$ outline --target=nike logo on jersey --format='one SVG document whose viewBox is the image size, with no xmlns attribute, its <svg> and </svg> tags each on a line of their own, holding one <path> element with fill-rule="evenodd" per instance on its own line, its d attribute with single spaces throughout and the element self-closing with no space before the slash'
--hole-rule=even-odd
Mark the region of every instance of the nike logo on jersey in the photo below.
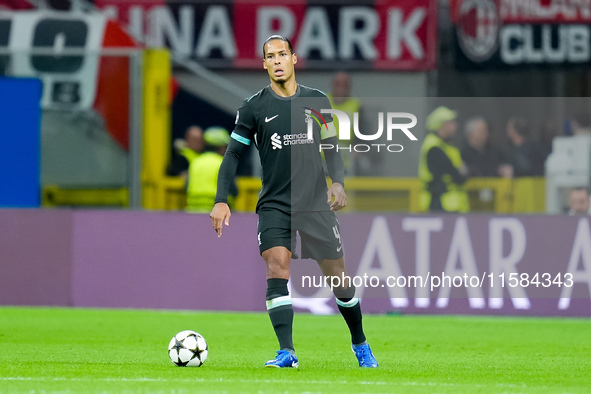
<svg viewBox="0 0 591 394">
<path fill-rule="evenodd" d="M 277 116 L 278 118 L 278 114 L 274 116 L 269 118 L 267 117 L 265 117 L 265 122 L 267 123 L 276 118 Z"/>
</svg>

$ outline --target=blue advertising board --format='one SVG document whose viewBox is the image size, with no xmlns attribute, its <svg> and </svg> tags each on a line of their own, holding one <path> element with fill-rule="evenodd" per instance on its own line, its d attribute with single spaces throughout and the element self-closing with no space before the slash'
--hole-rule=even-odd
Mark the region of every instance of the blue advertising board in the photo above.
<svg viewBox="0 0 591 394">
<path fill-rule="evenodd" d="M 42 91 L 42 85 L 40 79 L 28 78 L 0 78 L 0 207 L 38 207 L 40 203 L 40 128 L 41 112 L 40 103 Z"/>
</svg>

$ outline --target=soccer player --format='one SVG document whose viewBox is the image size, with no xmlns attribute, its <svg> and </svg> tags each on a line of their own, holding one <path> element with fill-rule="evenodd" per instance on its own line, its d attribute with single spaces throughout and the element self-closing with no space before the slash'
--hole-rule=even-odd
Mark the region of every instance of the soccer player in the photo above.
<svg viewBox="0 0 591 394">
<path fill-rule="evenodd" d="M 274 34 L 266 40 L 263 46 L 263 66 L 270 78 L 270 84 L 246 100 L 239 109 L 229 145 L 220 168 L 215 204 L 210 214 L 212 225 L 220 238 L 222 234 L 222 224 L 228 225 L 231 214 L 227 201 L 229 187 L 235 175 L 239 159 L 252 142 L 258 149 L 262 167 L 262 188 L 257 205 L 259 250 L 266 264 L 267 287 L 266 302 L 268 313 L 279 343 L 276 358 L 268 361 L 265 367 L 298 368 L 298 363 L 292 339 L 293 309 L 287 285 L 290 274 L 290 260 L 295 251 L 296 231 L 300 234 L 302 257 L 315 259 L 325 277 L 346 275 L 339 226 L 334 212 L 346 207 L 346 194 L 344 190 L 344 167 L 342 158 L 336 150 L 325 150 L 326 165 L 332 181 L 331 188 L 327 187 L 320 151 L 320 142 L 337 146 L 336 130 L 329 115 L 325 115 L 322 127 L 312 122 L 309 116 L 313 113 L 320 114 L 320 109 L 330 109 L 330 102 L 323 92 L 296 83 L 294 69 L 297 59 L 288 38 Z M 359 301 L 355 296 L 355 288 L 342 286 L 333 290 L 338 307 L 350 330 L 353 350 L 361 367 L 376 368 L 378 364 L 366 340 L 362 325 L 362 316 Z M 307 128 L 311 122 L 313 127 L 313 139 L 308 139 Z M 309 107 L 293 104 L 298 100 L 309 100 Z"/>
</svg>

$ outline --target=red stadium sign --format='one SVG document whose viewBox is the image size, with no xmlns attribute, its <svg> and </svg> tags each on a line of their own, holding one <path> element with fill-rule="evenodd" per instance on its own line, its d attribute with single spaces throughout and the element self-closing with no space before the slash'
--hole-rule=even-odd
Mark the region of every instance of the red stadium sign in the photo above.
<svg viewBox="0 0 591 394">
<path fill-rule="evenodd" d="M 131 34 L 149 47 L 169 47 L 176 55 L 195 59 L 210 67 L 259 68 L 262 62 L 261 45 L 270 34 L 280 34 L 290 37 L 302 66 L 311 69 L 332 69 L 343 66 L 343 62 L 354 68 L 376 68 L 406 70 L 419 70 L 434 69 L 436 60 L 437 2 L 432 0 L 378 0 L 352 4 L 344 1 L 340 2 L 281 0 L 271 2 L 263 0 L 255 1 L 237 1 L 213 4 L 202 2 L 171 2 L 165 3 L 137 1 L 99 0 L 95 3 L 127 25 Z"/>
</svg>

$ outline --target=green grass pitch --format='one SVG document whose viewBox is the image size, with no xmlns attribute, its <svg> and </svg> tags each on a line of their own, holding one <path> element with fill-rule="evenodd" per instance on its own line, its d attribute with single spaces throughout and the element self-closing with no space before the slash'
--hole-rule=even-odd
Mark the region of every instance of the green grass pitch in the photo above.
<svg viewBox="0 0 591 394">
<path fill-rule="evenodd" d="M 294 341 L 300 361 L 300 370 L 264 369 L 263 363 L 273 356 L 277 345 L 266 313 L 242 313 L 56 308 L 30 308 L 0 307 L 0 392 L 150 392 L 173 393 L 214 392 L 289 392 L 512 393 L 589 393 L 591 389 L 591 320 L 583 319 L 434 316 L 364 316 L 366 333 L 380 365 L 378 369 L 359 369 L 348 344 L 348 331 L 340 316 L 319 316 L 296 314 L 294 326 Z M 209 345 L 209 358 L 201 368 L 182 368 L 174 366 L 168 359 L 167 344 L 174 334 L 185 329 L 192 329 L 204 335 Z"/>
</svg>

